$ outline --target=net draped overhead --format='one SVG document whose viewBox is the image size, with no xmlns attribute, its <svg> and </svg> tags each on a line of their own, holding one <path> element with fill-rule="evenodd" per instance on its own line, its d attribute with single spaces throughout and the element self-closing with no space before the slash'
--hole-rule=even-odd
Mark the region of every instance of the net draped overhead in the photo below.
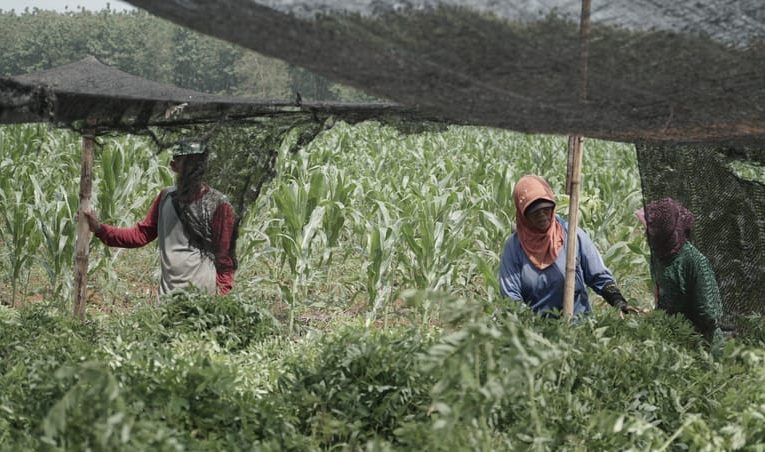
<svg viewBox="0 0 765 452">
<path fill-rule="evenodd" d="M 9 78 L 0 78 L 0 123 L 46 122 L 69 123 L 90 118 L 96 119 L 100 128 L 125 129 L 144 128 L 148 126 L 176 126 L 253 117 L 331 115 L 351 121 L 356 121 L 389 115 L 425 119 L 412 109 L 389 103 L 373 103 L 363 104 L 332 102 L 305 102 L 263 100 L 207 94 L 156 82 L 129 74 L 101 63 L 91 56 L 80 61 L 47 70 Z"/>
<path fill-rule="evenodd" d="M 583 135 L 625 141 L 673 141 L 696 142 L 725 141 L 765 136 L 765 44 L 765 11 L 759 0 L 592 0 L 590 32 L 586 40 L 586 70 L 581 58 L 579 33 L 580 0 L 312 0 L 221 0 L 214 2 L 198 0 L 128 0 L 133 5 L 184 26 L 296 64 L 334 80 L 453 121 L 533 132 Z"/>
<path fill-rule="evenodd" d="M 0 77 L 0 123 L 50 122 L 97 134 L 119 131 L 148 134 L 153 137 L 160 150 L 176 144 L 178 137 L 160 140 L 149 128 L 184 129 L 186 137 L 191 136 L 208 141 L 214 151 L 206 178 L 236 201 L 237 212 L 243 215 L 247 204 L 255 201 L 263 184 L 274 176 L 274 162 L 283 138 L 292 131 L 297 131 L 297 137 L 290 141 L 289 148 L 293 151 L 309 142 L 338 119 L 351 123 L 374 119 L 400 127 L 416 127 L 419 123 L 440 119 L 423 115 L 416 109 L 391 103 L 374 102 L 370 103 L 279 101 L 215 95 L 181 88 L 145 79 L 102 64 L 91 56 L 80 61 L 43 71 L 7 78 Z"/>
</svg>

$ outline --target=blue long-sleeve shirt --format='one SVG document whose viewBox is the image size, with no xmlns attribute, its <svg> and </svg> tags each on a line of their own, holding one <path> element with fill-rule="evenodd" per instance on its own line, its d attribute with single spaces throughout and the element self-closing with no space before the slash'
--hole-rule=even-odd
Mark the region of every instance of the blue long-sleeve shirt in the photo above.
<svg viewBox="0 0 765 452">
<path fill-rule="evenodd" d="M 535 312 L 540 313 L 554 309 L 562 310 L 565 276 L 565 264 L 567 244 L 566 240 L 568 224 L 559 217 L 555 218 L 564 228 L 564 244 L 555 262 L 544 270 L 540 270 L 531 263 L 521 245 L 516 232 L 506 242 L 500 263 L 499 278 L 500 292 L 502 296 L 523 302 Z M 578 249 L 574 303 L 574 314 L 591 312 L 586 286 L 591 287 L 599 296 L 605 286 L 615 282 L 612 273 L 606 266 L 590 238 L 583 230 L 577 229 Z"/>
</svg>

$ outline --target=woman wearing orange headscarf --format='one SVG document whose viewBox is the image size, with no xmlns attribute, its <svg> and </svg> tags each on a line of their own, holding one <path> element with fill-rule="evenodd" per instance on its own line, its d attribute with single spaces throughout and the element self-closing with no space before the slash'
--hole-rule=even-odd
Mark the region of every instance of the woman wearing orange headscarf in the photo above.
<svg viewBox="0 0 765 452">
<path fill-rule="evenodd" d="M 514 187 L 513 196 L 516 212 L 516 230 L 507 241 L 501 258 L 499 275 L 500 291 L 502 296 L 523 302 L 536 312 L 543 313 L 562 309 L 565 275 L 567 223 L 555 214 L 555 196 L 547 182 L 540 176 L 528 175 L 521 178 Z M 615 283 L 613 275 L 605 265 L 599 253 L 586 233 L 580 229 L 577 233 L 578 239 L 578 251 L 576 272 L 574 314 L 590 312 L 591 306 L 588 299 L 587 285 L 622 313 L 638 312 L 635 308 L 628 305 Z"/>
</svg>

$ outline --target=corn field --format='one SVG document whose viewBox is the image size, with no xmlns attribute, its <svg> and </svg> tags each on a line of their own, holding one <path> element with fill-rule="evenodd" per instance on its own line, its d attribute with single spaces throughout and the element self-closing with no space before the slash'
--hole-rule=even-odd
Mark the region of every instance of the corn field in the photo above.
<svg viewBox="0 0 765 452">
<path fill-rule="evenodd" d="M 563 192 L 566 147 L 563 138 L 522 135 L 494 130 L 455 127 L 447 130 L 405 135 L 392 128 L 370 123 L 354 127 L 340 124 L 294 155 L 283 151 L 278 160 L 277 176 L 245 220 L 239 243 L 241 266 L 236 285 L 276 292 L 278 300 L 289 307 L 291 325 L 302 311 L 348 307 L 349 302 L 360 304 L 369 322 L 391 313 L 392 303 L 410 289 L 438 292 L 484 300 L 489 306 L 496 301 L 499 252 L 512 230 L 515 215 L 511 192 L 514 181 L 527 172 L 544 175 L 559 194 Z M 2 239 L 6 246 L 2 258 L 4 295 L 12 306 L 34 295 L 65 301 L 70 294 L 79 168 L 79 138 L 74 134 L 38 126 L 3 127 L 0 136 L 3 217 Z M 632 214 L 642 203 L 634 153 L 630 145 L 588 141 L 581 209 L 582 227 L 589 232 L 630 299 L 638 305 L 647 305 L 646 246 Z M 95 162 L 94 206 L 103 222 L 127 227 L 142 218 L 150 202 L 162 187 L 173 184 L 165 156 L 154 156 L 148 142 L 137 138 L 103 139 Z M 109 303 L 110 289 L 120 277 L 114 266 L 135 264 L 136 258 L 123 251 L 106 249 L 94 239 L 91 272 L 96 282 L 91 288 Z M 426 300 L 415 310 L 425 324 L 439 311 Z M 136 264 L 148 269 L 155 267 L 150 253 L 142 253 Z M 560 196 L 558 213 L 567 215 L 567 197 Z M 143 275 L 144 285 L 150 285 L 156 272 L 150 269 Z"/>
<path fill-rule="evenodd" d="M 158 264 L 155 247 L 132 250 L 109 249 L 92 240 L 87 322 L 80 323 L 69 315 L 80 144 L 78 135 L 40 125 L 0 128 L 1 235 L 0 383 L 0 448 L 27 450 L 589 450 L 712 450 L 759 449 L 765 442 L 763 387 L 764 332 L 755 318 L 750 338 L 728 341 L 721 359 L 713 360 L 687 320 L 656 312 L 624 319 L 599 300 L 592 315 L 573 324 L 542 319 L 499 298 L 497 280 L 499 254 L 514 225 L 513 184 L 522 174 L 542 174 L 558 194 L 564 191 L 566 139 L 458 126 L 410 133 L 372 122 L 351 126 L 339 123 L 296 153 L 289 152 L 289 134 L 279 150 L 276 175 L 244 217 L 238 243 L 239 267 L 233 292 L 224 298 L 188 291 L 156 301 Z M 633 213 L 642 203 L 634 149 L 630 145 L 587 140 L 585 146 L 581 220 L 631 303 L 651 307 L 646 243 Z M 134 137 L 99 138 L 94 169 L 94 207 L 104 222 L 125 226 L 140 220 L 161 188 L 173 183 L 165 154 L 156 155 L 146 139 Z M 559 194 L 558 213 L 565 216 L 569 199 Z"/>
</svg>

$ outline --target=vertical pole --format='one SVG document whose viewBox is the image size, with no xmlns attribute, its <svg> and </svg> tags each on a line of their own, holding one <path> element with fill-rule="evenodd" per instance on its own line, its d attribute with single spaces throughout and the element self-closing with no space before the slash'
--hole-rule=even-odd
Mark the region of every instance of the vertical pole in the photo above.
<svg viewBox="0 0 765 452">
<path fill-rule="evenodd" d="M 581 171 L 583 152 L 583 137 L 579 135 L 569 136 L 566 188 L 569 195 L 569 215 L 565 278 L 563 305 L 564 316 L 568 318 L 573 317 L 576 269 L 576 257 L 578 253 L 577 229 L 578 224 L 579 197 L 581 185 Z M 582 0 L 580 23 L 580 40 L 579 44 L 580 54 L 580 100 L 585 103 L 587 95 L 587 75 L 588 43 L 589 39 L 591 0 Z"/>
<path fill-rule="evenodd" d="M 581 179 L 581 171 L 583 151 L 582 147 L 583 137 L 579 135 L 569 136 L 569 152 L 571 157 L 572 165 L 569 182 L 570 190 L 568 221 L 568 226 L 565 279 L 563 307 L 564 315 L 569 318 L 573 316 L 575 282 L 576 276 L 576 258 L 578 250 L 577 232 L 578 220 L 579 199 Z"/>
<path fill-rule="evenodd" d="M 73 311 L 75 317 L 84 321 L 88 270 L 90 232 L 87 220 L 83 212 L 91 208 L 92 176 L 92 170 L 95 141 L 94 129 L 95 121 L 88 119 L 87 124 L 92 127 L 87 129 L 82 136 L 81 151 L 81 169 L 77 232 L 75 248 L 74 297 L 75 295 Z"/>
</svg>

